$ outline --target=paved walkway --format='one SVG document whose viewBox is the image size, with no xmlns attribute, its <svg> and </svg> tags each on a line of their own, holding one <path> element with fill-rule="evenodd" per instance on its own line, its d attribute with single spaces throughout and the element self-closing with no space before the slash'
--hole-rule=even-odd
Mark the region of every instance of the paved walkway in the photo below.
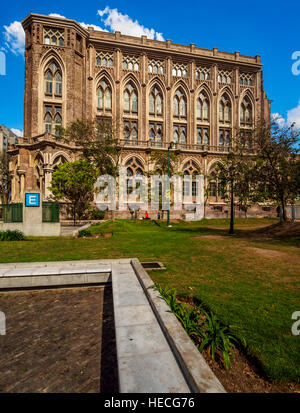
<svg viewBox="0 0 300 413">
<path fill-rule="evenodd" d="M 0 264 L 0 288 L 36 287 L 43 286 L 54 287 L 58 285 L 83 285 L 112 283 L 119 382 L 119 392 L 124 393 L 174 393 L 205 392 L 225 392 L 224 388 L 212 372 L 174 315 L 170 313 L 166 303 L 160 296 L 158 292 L 152 289 L 153 282 L 150 278 L 137 259 L 127 259 L 31 263 Z"/>
</svg>

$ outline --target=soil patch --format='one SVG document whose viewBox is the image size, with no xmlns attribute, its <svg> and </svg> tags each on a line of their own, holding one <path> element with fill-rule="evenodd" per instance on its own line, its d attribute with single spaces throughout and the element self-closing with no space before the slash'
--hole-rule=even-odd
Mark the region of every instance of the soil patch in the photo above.
<svg viewBox="0 0 300 413">
<path fill-rule="evenodd" d="M 266 258 L 277 259 L 284 259 L 295 260 L 295 259 L 299 260 L 300 259 L 296 256 L 292 254 L 288 254 L 288 253 L 276 250 L 273 250 L 261 248 L 249 247 L 250 248 L 246 248 L 251 252 L 254 253 Z"/>
<path fill-rule="evenodd" d="M 210 354 L 205 350 L 202 353 L 205 360 L 228 393 L 300 393 L 300 384 L 294 382 L 272 383 L 262 374 L 259 368 L 254 361 L 249 359 L 243 352 L 236 348 L 234 350 L 234 357 L 231 357 L 231 365 L 230 370 L 226 370 L 221 354 L 217 350 L 215 360 L 213 361 Z M 195 306 L 193 298 L 184 297 L 180 297 L 179 301 L 186 304 L 190 307 L 194 307 Z"/>
<path fill-rule="evenodd" d="M 198 236 L 189 238 L 192 240 L 205 239 L 213 239 L 218 240 L 225 239 L 226 237 L 218 235 L 204 235 L 202 236 Z"/>
</svg>

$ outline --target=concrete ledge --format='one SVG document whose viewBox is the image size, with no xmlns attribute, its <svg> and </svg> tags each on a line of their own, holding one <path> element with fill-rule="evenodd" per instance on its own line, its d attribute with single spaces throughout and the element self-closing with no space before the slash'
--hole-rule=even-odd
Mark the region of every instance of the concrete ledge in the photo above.
<svg viewBox="0 0 300 413">
<path fill-rule="evenodd" d="M 84 225 L 77 229 L 73 231 L 73 235 L 74 237 L 78 236 L 79 231 L 87 229 L 92 226 L 92 223 L 88 223 Z"/>
<path fill-rule="evenodd" d="M 224 388 L 215 376 L 173 313 L 170 313 L 167 305 L 158 292 L 152 289 L 153 282 L 137 259 L 127 259 L 71 261 L 57 262 L 0 264 L 0 290 L 5 290 L 21 288 L 30 288 L 81 285 L 92 285 L 112 282 L 116 338 L 120 392 L 125 393 L 156 393 L 225 392 Z"/>
<path fill-rule="evenodd" d="M 150 304 L 171 347 L 180 366 L 187 382 L 192 392 L 198 393 L 226 393 L 224 388 L 212 371 L 177 319 L 175 315 L 171 313 L 169 308 L 165 301 L 161 298 L 160 293 L 152 288 L 153 282 L 148 275 L 140 263 L 138 259 L 132 259 L 132 266 L 148 298 Z"/>
</svg>

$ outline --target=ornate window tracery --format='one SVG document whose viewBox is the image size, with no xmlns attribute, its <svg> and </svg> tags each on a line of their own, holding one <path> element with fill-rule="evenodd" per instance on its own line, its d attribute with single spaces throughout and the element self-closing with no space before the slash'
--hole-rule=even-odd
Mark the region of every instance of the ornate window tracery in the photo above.
<svg viewBox="0 0 300 413">
<path fill-rule="evenodd" d="M 135 71 L 139 71 L 139 58 L 135 56 L 130 56 L 128 55 L 123 57 L 123 68 L 124 70 Z"/>
<path fill-rule="evenodd" d="M 160 74 L 163 75 L 164 73 L 164 63 L 162 60 L 152 59 L 151 59 L 148 64 L 148 73 L 156 74 Z"/>
<path fill-rule="evenodd" d="M 96 66 L 112 68 L 114 65 L 114 57 L 113 53 L 109 52 L 102 51 L 100 52 L 96 52 Z"/>
<path fill-rule="evenodd" d="M 188 69 L 186 64 L 182 63 L 175 63 L 173 64 L 172 75 L 175 77 L 180 77 L 187 78 L 188 76 Z"/>
<path fill-rule="evenodd" d="M 240 73 L 239 80 L 239 84 L 242 86 L 253 86 L 253 74 L 249 73 Z"/>
<path fill-rule="evenodd" d="M 196 72 L 196 80 L 202 80 L 200 81 L 210 80 L 210 68 L 208 67 L 204 67 L 200 66 L 202 67 L 197 67 Z"/>
<path fill-rule="evenodd" d="M 44 28 L 43 35 L 44 33 L 44 44 L 58 46 L 64 46 L 64 30 L 62 29 L 48 28 Z"/>
<path fill-rule="evenodd" d="M 218 71 L 218 83 L 229 84 L 233 83 L 232 82 L 232 72 L 227 70 L 222 70 L 222 69 Z"/>
</svg>

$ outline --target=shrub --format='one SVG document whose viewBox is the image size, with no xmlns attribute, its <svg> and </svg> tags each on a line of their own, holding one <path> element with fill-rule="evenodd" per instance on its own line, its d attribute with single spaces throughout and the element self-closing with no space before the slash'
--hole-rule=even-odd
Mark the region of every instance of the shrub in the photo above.
<svg viewBox="0 0 300 413">
<path fill-rule="evenodd" d="M 20 241 L 25 240 L 25 236 L 24 235 L 21 231 L 17 230 L 7 230 L 5 231 L 0 231 L 0 241 Z"/>
<path fill-rule="evenodd" d="M 92 235 L 91 231 L 88 229 L 83 229 L 78 232 L 78 237 L 91 237 Z"/>
<path fill-rule="evenodd" d="M 199 351 L 202 352 L 203 349 L 207 349 L 213 360 L 215 360 L 215 354 L 217 349 L 223 356 L 224 362 L 227 371 L 230 367 L 230 356 L 233 356 L 234 343 L 241 344 L 246 347 L 245 339 L 239 337 L 227 326 L 221 323 L 211 311 L 207 312 L 202 307 L 194 308 L 190 308 L 176 300 L 176 289 L 170 289 L 167 285 L 164 289 L 160 284 L 156 284 L 153 288 L 157 290 L 169 306 L 171 311 L 179 320 L 186 331 L 196 344 L 200 342 L 198 346 Z"/>
<path fill-rule="evenodd" d="M 103 220 L 105 215 L 105 211 L 102 211 L 97 208 L 96 208 L 92 210 L 92 219 L 97 220 Z"/>
</svg>

